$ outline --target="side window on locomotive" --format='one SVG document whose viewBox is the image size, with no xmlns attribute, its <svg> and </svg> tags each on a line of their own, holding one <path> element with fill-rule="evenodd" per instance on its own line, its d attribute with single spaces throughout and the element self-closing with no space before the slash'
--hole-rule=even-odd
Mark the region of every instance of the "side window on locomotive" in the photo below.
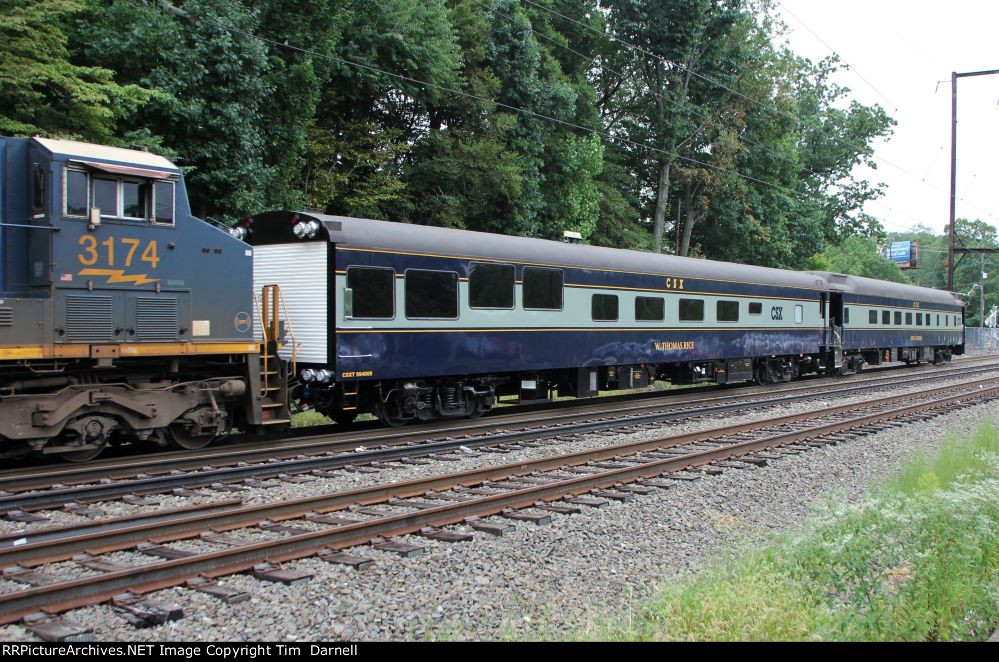
<svg viewBox="0 0 999 662">
<path fill-rule="evenodd" d="M 886 310 L 887 311 L 882 311 L 881 318 L 881 323 L 884 325 L 889 325 L 891 322 L 891 312 Z"/>
<path fill-rule="evenodd" d="M 476 308 L 509 309 L 514 308 L 514 291 L 515 271 L 513 265 L 485 264 L 477 263 L 472 265 L 469 277 L 469 307 Z"/>
<path fill-rule="evenodd" d="M 65 216 L 86 217 L 89 209 L 89 176 L 85 171 L 67 169 L 65 173 Z"/>
<path fill-rule="evenodd" d="M 748 311 L 750 315 L 758 315 L 762 313 L 762 302 L 750 302 L 749 305 Z"/>
<path fill-rule="evenodd" d="M 923 317 L 921 313 L 916 313 L 915 318 L 915 322 L 917 326 L 921 326 L 923 321 Z"/>
<path fill-rule="evenodd" d="M 165 224 L 173 225 L 174 221 L 174 184 L 171 182 L 164 182 L 160 181 L 153 184 L 153 215 L 152 219 L 154 223 Z"/>
<path fill-rule="evenodd" d="M 93 198 L 94 206 L 100 209 L 102 217 L 114 217 L 118 216 L 118 201 L 117 180 L 98 178 L 93 179 Z"/>
<path fill-rule="evenodd" d="M 899 311 L 895 311 L 894 314 L 894 324 L 897 325 L 901 325 L 902 323 L 902 313 Z"/>
<path fill-rule="evenodd" d="M 700 299 L 679 299 L 679 320 L 683 322 L 700 322 L 704 320 L 704 301 Z"/>
<path fill-rule="evenodd" d="M 454 319 L 458 317 L 458 275 L 454 272 L 448 272 L 410 269 L 405 273 L 405 301 L 407 318 L 437 318 Z M 358 296 L 354 293 L 355 309 Z"/>
<path fill-rule="evenodd" d="M 635 317 L 636 321 L 663 321 L 665 318 L 665 303 L 663 297 L 648 297 L 638 296 L 635 300 Z"/>
<path fill-rule="evenodd" d="M 394 317 L 394 290 L 395 274 L 394 270 L 385 268 L 357 267 L 348 267 L 347 272 L 347 287 L 352 290 L 353 318 L 370 319 L 390 319 Z"/>
<path fill-rule="evenodd" d="M 720 322 L 739 322 L 739 305 L 738 301 L 718 301 L 716 304 L 716 319 Z"/>
<path fill-rule="evenodd" d="M 616 321 L 618 317 L 619 300 L 617 295 L 593 294 L 591 301 L 591 309 L 593 321 Z"/>
<path fill-rule="evenodd" d="M 878 320 L 878 311 L 874 310 L 869 310 L 869 324 L 877 324 Z"/>
<path fill-rule="evenodd" d="M 801 324 L 803 321 L 803 305 L 796 305 L 794 311 L 794 320 L 796 324 Z"/>
<path fill-rule="evenodd" d="M 844 323 L 849 325 L 850 321 L 850 310 L 847 306 L 847 308 L 844 308 Z"/>
<path fill-rule="evenodd" d="M 939 327 L 940 325 L 940 315 L 938 314 L 936 314 L 935 326 Z"/>
<path fill-rule="evenodd" d="M 46 179 L 46 171 L 41 165 L 36 163 L 33 168 L 32 187 L 32 205 L 33 211 L 38 212 L 43 210 L 45 205 Z"/>
<path fill-rule="evenodd" d="M 122 204 L 121 216 L 133 220 L 146 220 L 148 206 L 147 195 L 148 188 L 144 183 L 133 181 L 125 181 L 120 181 Z"/>
<path fill-rule="evenodd" d="M 907 312 L 905 315 L 905 324 L 908 325 L 912 325 L 913 322 L 912 318 L 913 314 L 911 312 Z"/>
<path fill-rule="evenodd" d="M 525 309 L 561 310 L 563 306 L 563 274 L 562 270 L 525 267 L 523 274 L 523 305 Z"/>
</svg>

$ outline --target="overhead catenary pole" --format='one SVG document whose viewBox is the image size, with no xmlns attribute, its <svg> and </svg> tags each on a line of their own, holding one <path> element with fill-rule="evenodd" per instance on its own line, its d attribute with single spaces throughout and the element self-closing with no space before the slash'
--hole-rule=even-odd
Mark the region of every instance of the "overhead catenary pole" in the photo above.
<svg viewBox="0 0 999 662">
<path fill-rule="evenodd" d="M 985 296 L 984 281 L 986 277 L 985 270 L 985 253 L 981 253 L 980 276 L 979 286 L 980 304 L 980 327 L 984 328 L 985 324 L 984 316 L 985 306 Z"/>
<path fill-rule="evenodd" d="M 951 137 L 952 141 L 951 152 L 950 203 L 948 248 L 947 271 L 947 290 L 954 291 L 955 253 L 956 193 L 956 166 L 957 134 L 957 82 L 959 78 L 999 74 L 999 69 L 971 72 L 962 73 L 952 72 L 952 116 Z M 957 252 L 966 252 L 963 249 Z"/>
<path fill-rule="evenodd" d="M 951 162 L 950 185 L 948 254 L 947 263 L 947 290 L 954 291 L 954 275 L 955 269 L 954 260 L 955 238 L 956 192 L 956 160 L 957 138 L 957 73 L 952 71 L 952 115 L 951 138 Z"/>
</svg>

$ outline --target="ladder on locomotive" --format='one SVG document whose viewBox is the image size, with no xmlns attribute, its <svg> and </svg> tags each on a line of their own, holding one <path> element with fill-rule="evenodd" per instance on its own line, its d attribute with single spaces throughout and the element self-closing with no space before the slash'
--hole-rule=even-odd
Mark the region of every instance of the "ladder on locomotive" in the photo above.
<svg viewBox="0 0 999 662">
<path fill-rule="evenodd" d="M 283 330 L 279 306 L 284 303 L 279 284 L 263 285 L 259 311 L 261 324 L 260 387 L 262 418 L 262 425 L 277 425 L 291 423 L 291 415 L 288 399 L 288 365 L 279 355 Z M 292 339 L 292 374 L 296 369 L 297 347 L 288 321 L 288 329 Z M 287 319 L 287 309 L 284 315 Z"/>
</svg>

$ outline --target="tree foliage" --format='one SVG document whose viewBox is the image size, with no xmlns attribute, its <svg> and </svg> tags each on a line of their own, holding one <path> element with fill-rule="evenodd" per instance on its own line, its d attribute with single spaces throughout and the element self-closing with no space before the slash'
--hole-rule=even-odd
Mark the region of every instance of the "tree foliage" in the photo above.
<svg viewBox="0 0 999 662">
<path fill-rule="evenodd" d="M 903 283 L 911 282 L 899 266 L 884 256 L 874 240 L 865 236 L 851 236 L 846 238 L 838 245 L 829 246 L 824 252 L 813 255 L 808 266 L 809 269 L 847 274 Z"/>
<path fill-rule="evenodd" d="M 981 324 L 982 293 L 979 288 L 984 282 L 985 316 L 989 314 L 992 304 L 999 301 L 999 254 L 967 254 L 963 256 L 958 252 L 955 257 L 954 291 L 962 297 L 966 304 L 966 319 L 970 327 Z M 917 226 L 906 232 L 889 234 L 887 241 L 917 241 L 919 246 L 919 254 L 916 268 L 905 272 L 916 285 L 944 289 L 947 283 L 948 226 L 941 227 L 938 235 L 925 226 Z M 999 239 L 996 228 L 982 221 L 958 218 L 955 223 L 956 247 L 999 248 Z M 982 278 L 983 272 L 988 277 Z"/>
<path fill-rule="evenodd" d="M 156 95 L 140 86 L 117 84 L 113 69 L 103 66 L 82 66 L 71 61 L 64 28 L 71 17 L 83 8 L 83 0 L 0 0 L 0 132 L 16 135 L 37 135 L 74 138 L 111 143 L 118 142 L 115 134 L 118 121 L 126 118 Z"/>
<path fill-rule="evenodd" d="M 670 252 L 789 268 L 805 268 L 816 253 L 837 258 L 864 253 L 871 244 L 851 237 L 883 238 L 878 222 L 861 211 L 881 188 L 854 175 L 857 164 L 872 165 L 873 144 L 891 134 L 892 121 L 880 107 L 859 105 L 832 79 L 840 64 L 831 58 L 815 64 L 775 45 L 781 29 L 767 0 L 288 0 L 3 0 L 0 129 L 23 136 L 37 132 L 143 146 L 177 159 L 186 170 L 195 213 L 230 220 L 273 207 L 305 207 L 325 212 L 548 238 L 573 230 L 594 244 Z"/>
</svg>

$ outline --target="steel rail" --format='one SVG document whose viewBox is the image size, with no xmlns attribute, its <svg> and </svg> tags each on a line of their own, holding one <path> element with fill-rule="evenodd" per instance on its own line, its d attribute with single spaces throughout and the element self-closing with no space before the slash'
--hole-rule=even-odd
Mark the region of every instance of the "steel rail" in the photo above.
<svg viewBox="0 0 999 662">
<path fill-rule="evenodd" d="M 98 531 L 108 532 L 122 529 L 143 528 L 147 529 L 171 521 L 181 521 L 194 516 L 212 516 L 222 511 L 229 511 L 242 508 L 244 502 L 239 499 L 228 499 L 179 508 L 159 510 L 116 518 L 81 523 L 71 525 L 10 533 L 0 536 L 0 554 L 9 549 L 27 549 L 29 544 L 88 535 Z"/>
<path fill-rule="evenodd" d="M 353 465 L 395 460 L 422 455 L 450 452 L 461 448 L 503 444 L 565 434 L 576 434 L 621 426 L 673 420 L 686 417 L 737 411 L 765 406 L 776 406 L 820 396 L 856 393 L 878 388 L 883 385 L 855 385 L 829 392 L 802 394 L 774 399 L 734 402 L 730 404 L 641 414 L 622 419 L 599 419 L 564 425 L 502 432 L 478 438 L 463 438 L 429 442 L 415 446 L 396 446 L 332 455 L 328 454 L 217 468 L 213 467 L 190 473 L 171 473 L 90 484 L 37 491 L 0 495 L 0 512 L 35 510 L 57 507 L 69 502 L 88 503 L 130 494 L 157 494 L 181 487 L 189 489 L 242 480 L 278 477 L 284 474 L 301 473 L 316 470 L 341 468 Z M 908 380 L 902 385 L 936 379 L 934 375 Z M 995 368 L 981 368 L 970 372 L 992 372 Z"/>
<path fill-rule="evenodd" d="M 93 554 L 127 548 L 144 541 L 164 542 L 194 536 L 208 529 L 220 531 L 246 527 L 267 519 L 274 521 L 345 509 L 349 505 L 382 503 L 390 499 L 411 497 L 442 489 L 482 484 L 491 481 L 579 465 L 593 461 L 690 444 L 748 431 L 837 416 L 859 409 L 889 406 L 918 396 L 908 394 L 814 412 L 806 417 L 794 414 L 761 421 L 645 441 L 622 444 L 572 454 L 354 490 L 341 493 L 176 520 L 149 527 L 105 531 L 66 539 L 51 539 L 0 550 L 0 567 L 33 566 L 68 558 L 84 549 Z M 319 536 L 324 546 L 338 549 L 360 543 L 354 538 L 322 537 L 334 533 L 369 531 L 366 541 L 378 535 L 399 535 L 416 532 L 425 526 L 440 526 L 499 512 L 504 508 L 519 508 L 567 495 L 739 456 L 768 447 L 864 426 L 967 400 L 999 395 L 999 385 L 884 412 L 878 412 L 747 441 L 739 441 L 716 448 L 701 450 L 670 458 L 549 483 L 535 488 L 518 489 L 496 497 L 530 495 L 531 499 L 511 502 L 491 496 L 356 524 L 291 537 L 309 541 Z M 289 560 L 284 550 L 259 558 L 255 562 Z M 437 515 L 455 511 L 461 514 L 457 519 L 435 519 Z M 0 623 L 7 610 L 7 598 L 0 596 Z M 481 511 L 482 504 L 502 505 L 500 510 Z M 919 398 L 928 397 L 957 387 L 943 387 Z M 131 590 L 154 590 L 141 582 Z M 383 520 L 401 528 L 381 528 Z M 234 549 L 260 549 L 262 543 Z M 208 572 L 199 566 L 196 574 Z M 132 574 L 146 568 L 140 565 Z M 27 596 L 33 589 L 20 593 Z"/>
<path fill-rule="evenodd" d="M 312 555 L 325 548 L 335 550 L 359 545 L 378 537 L 388 537 L 418 532 L 428 526 L 440 527 L 533 505 L 541 501 L 553 501 L 568 495 L 616 485 L 754 452 L 774 446 L 872 424 L 966 400 L 990 397 L 999 394 L 999 385 L 886 412 L 872 414 L 803 430 L 798 430 L 634 466 L 605 471 L 435 507 L 412 513 L 390 515 L 376 520 L 294 535 L 277 540 L 255 543 L 179 559 L 170 560 L 0 595 L 0 624 L 13 622 L 37 610 L 61 611 L 105 601 L 124 591 L 139 594 L 174 586 L 191 577 L 213 578 L 247 570 L 261 563 L 278 564 Z"/>
<path fill-rule="evenodd" d="M 829 382 L 739 393 L 701 397 L 689 394 L 677 400 L 661 395 L 638 402 L 628 401 L 613 410 L 601 409 L 607 399 L 615 400 L 614 396 L 597 402 L 576 402 L 568 412 L 546 412 L 544 417 L 528 418 L 538 412 L 518 414 L 501 413 L 473 423 L 464 420 L 454 426 L 438 425 L 403 431 L 385 432 L 383 428 L 358 432 L 294 436 L 292 443 L 274 446 L 246 448 L 240 445 L 219 445 L 203 451 L 179 453 L 156 453 L 134 457 L 118 458 L 84 466 L 72 465 L 42 466 L 31 469 L 0 472 L 0 491 L 21 491 L 43 488 L 52 483 L 75 484 L 96 480 L 119 479 L 134 476 L 138 473 L 153 474 L 179 469 L 190 470 L 209 464 L 226 466 L 238 463 L 282 458 L 286 459 L 305 453 L 340 451 L 358 446 L 399 445 L 427 442 L 445 435 L 476 434 L 499 430 L 512 425 L 524 425 L 542 422 L 549 425 L 558 425 L 560 421 L 572 421 L 581 415 L 598 416 L 707 403 L 743 401 L 747 408 L 759 404 L 791 402 L 796 392 L 801 400 L 812 394 L 835 395 L 877 388 L 878 384 L 903 386 L 949 376 L 979 373 L 999 368 L 998 363 L 960 367 L 953 366 L 902 379 L 880 377 L 839 387 Z M 755 399 L 745 403 L 747 397 Z"/>
</svg>

